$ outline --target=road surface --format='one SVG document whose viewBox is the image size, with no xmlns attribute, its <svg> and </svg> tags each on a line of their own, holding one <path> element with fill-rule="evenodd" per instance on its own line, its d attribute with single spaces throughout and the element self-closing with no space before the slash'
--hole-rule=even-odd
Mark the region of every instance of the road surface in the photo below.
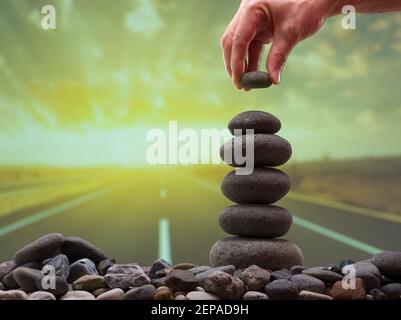
<svg viewBox="0 0 401 320">
<path fill-rule="evenodd" d="M 76 198 L 48 204 L 13 214 L 0 220 L 0 261 L 8 260 L 22 246 L 46 233 L 59 232 L 65 235 L 80 236 L 94 243 L 121 262 L 136 262 L 142 265 L 150 265 L 158 256 L 159 221 L 164 218 L 169 222 L 171 246 L 169 253 L 174 263 L 183 262 L 192 262 L 198 264 L 209 264 L 209 251 L 214 242 L 226 236 L 218 227 L 218 212 L 231 203 L 219 192 L 219 184 L 201 177 L 184 173 L 178 168 L 159 170 L 143 170 L 128 174 L 123 180 L 99 190 Z M 322 204 L 309 199 L 305 200 L 294 195 L 290 195 L 278 203 L 289 209 L 294 215 L 294 225 L 286 238 L 295 242 L 303 250 L 307 266 L 337 263 L 343 259 L 362 260 L 381 250 L 401 250 L 401 224 L 397 218 L 392 219 L 380 214 L 373 216 L 345 208 Z"/>
</svg>

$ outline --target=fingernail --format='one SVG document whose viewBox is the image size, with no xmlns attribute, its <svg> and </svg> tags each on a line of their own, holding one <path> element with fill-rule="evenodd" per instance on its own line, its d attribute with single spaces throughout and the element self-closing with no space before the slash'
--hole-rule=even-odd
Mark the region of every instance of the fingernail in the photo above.
<svg viewBox="0 0 401 320">
<path fill-rule="evenodd" d="M 277 84 L 279 85 L 281 81 L 281 77 L 282 71 L 279 71 L 278 75 L 278 79 Z"/>
</svg>

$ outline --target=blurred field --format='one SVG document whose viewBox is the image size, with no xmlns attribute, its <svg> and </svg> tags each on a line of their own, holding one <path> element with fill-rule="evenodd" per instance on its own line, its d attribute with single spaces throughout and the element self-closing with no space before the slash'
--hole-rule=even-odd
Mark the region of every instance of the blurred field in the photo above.
<svg viewBox="0 0 401 320">
<path fill-rule="evenodd" d="M 401 214 L 401 157 L 374 158 L 347 160 L 336 160 L 324 159 L 320 161 L 316 161 L 304 163 L 298 163 L 294 162 L 285 168 L 286 172 L 290 175 L 292 183 L 292 191 L 310 195 L 314 195 L 354 205 L 387 212 Z"/>
<path fill-rule="evenodd" d="M 71 198 L 106 186 L 120 178 L 122 174 L 122 170 L 112 169 L 65 169 L 43 168 L 30 168 L 4 167 L 0 169 L 0 218 L 4 217 L 14 212 L 52 202 Z"/>
</svg>

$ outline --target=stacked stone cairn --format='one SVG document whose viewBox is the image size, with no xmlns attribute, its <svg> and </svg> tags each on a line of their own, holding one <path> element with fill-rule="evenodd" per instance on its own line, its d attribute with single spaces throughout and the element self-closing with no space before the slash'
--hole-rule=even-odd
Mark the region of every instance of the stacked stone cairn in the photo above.
<svg viewBox="0 0 401 320">
<path fill-rule="evenodd" d="M 286 235 L 292 224 L 292 216 L 287 209 L 272 204 L 283 198 L 290 189 L 290 179 L 285 173 L 272 167 L 276 167 L 284 164 L 290 159 L 292 152 L 290 143 L 276 134 L 281 128 L 281 123 L 279 119 L 269 113 L 260 111 L 248 111 L 235 116 L 230 122 L 228 127 L 234 138 L 227 142 L 221 147 L 220 153 L 224 162 L 227 155 L 231 155 L 229 164 L 234 167 L 244 167 L 246 163 L 237 163 L 234 154 L 237 147 L 241 150 L 246 162 L 251 160 L 246 152 L 247 134 L 246 130 L 253 130 L 254 152 L 254 169 L 252 173 L 244 175 L 238 175 L 237 168 L 229 173 L 223 180 L 221 188 L 224 195 L 229 199 L 237 204 L 224 209 L 220 215 L 219 222 L 222 229 L 226 232 L 235 236 L 218 241 L 211 249 L 211 263 L 215 266 L 233 265 L 237 268 L 244 268 L 254 265 L 271 270 L 288 269 L 296 265 L 303 265 L 303 255 L 300 249 L 293 243 L 287 240 L 278 238 Z"/>
</svg>

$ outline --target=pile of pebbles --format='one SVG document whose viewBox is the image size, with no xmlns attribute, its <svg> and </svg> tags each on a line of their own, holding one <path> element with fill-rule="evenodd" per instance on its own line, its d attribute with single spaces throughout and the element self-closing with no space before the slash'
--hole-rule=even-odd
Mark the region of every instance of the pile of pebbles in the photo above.
<svg viewBox="0 0 401 320">
<path fill-rule="evenodd" d="M 215 267 L 195 265 L 191 263 L 181 263 L 174 266 L 159 258 L 149 267 L 142 267 L 135 263 L 127 264 L 118 264 L 104 252 L 92 244 L 78 237 L 66 237 L 56 233 L 46 235 L 34 241 L 18 251 L 13 260 L 0 263 L 0 300 L 159 300 L 334 300 L 399 300 L 401 296 L 401 252 L 384 252 L 376 255 L 370 260 L 355 263 L 348 260 L 343 261 L 338 265 L 308 268 L 301 266 L 294 266 L 290 269 L 271 270 L 254 265 L 239 269 L 232 265 Z M 350 264 L 355 268 L 356 280 L 354 289 L 343 289 L 342 280 Z M 50 268 L 54 271 L 53 279 L 55 286 L 49 287 L 50 281 L 45 281 L 46 273 Z"/>
<path fill-rule="evenodd" d="M 227 126 L 233 135 L 240 133 L 244 135 L 236 136 L 221 147 L 220 154 L 224 162 L 225 155 L 231 155 L 231 159 L 234 159 L 234 149 L 239 148 L 245 155 L 247 140 L 246 129 L 253 129 L 254 147 L 254 171 L 248 175 L 238 175 L 236 170 L 231 171 L 223 180 L 221 188 L 224 195 L 229 199 L 237 204 L 224 209 L 220 215 L 219 222 L 222 229 L 226 232 L 235 236 L 220 240 L 211 249 L 211 261 L 213 266 L 233 265 L 237 268 L 242 268 L 252 265 L 257 265 L 265 269 L 276 270 L 303 264 L 303 255 L 300 249 L 293 243 L 287 240 L 278 238 L 286 235 L 292 224 L 292 216 L 288 210 L 272 204 L 283 198 L 290 189 L 290 179 L 285 173 L 272 167 L 276 167 L 284 164 L 290 159 L 292 152 L 289 142 L 276 134 L 281 128 L 281 121 L 270 113 L 259 111 L 248 111 L 235 116 Z M 230 165 L 234 167 L 245 166 L 245 162 L 240 165 L 234 161 L 230 161 Z"/>
</svg>

